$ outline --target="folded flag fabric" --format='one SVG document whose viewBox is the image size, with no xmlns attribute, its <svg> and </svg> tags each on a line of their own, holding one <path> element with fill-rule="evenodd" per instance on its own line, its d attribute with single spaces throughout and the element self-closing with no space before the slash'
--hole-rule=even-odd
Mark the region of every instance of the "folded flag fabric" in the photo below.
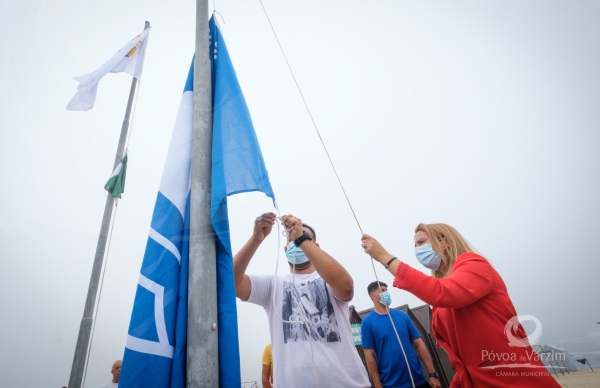
<svg viewBox="0 0 600 388">
<path fill-rule="evenodd" d="M 95 103 L 97 92 L 98 83 L 104 76 L 110 72 L 115 73 L 125 72 L 133 76 L 139 81 L 141 77 L 144 59 L 148 38 L 150 28 L 147 28 L 124 46 L 103 65 L 94 72 L 73 78 L 81 84 L 77 87 L 77 92 L 67 105 L 67 110 L 87 111 L 93 108 Z"/>
<path fill-rule="evenodd" d="M 174 126 L 153 213 L 133 306 L 123 359 L 123 368 L 120 375 L 119 388 L 184 388 L 186 381 L 186 356 L 188 284 L 189 234 L 189 206 L 193 102 L 193 61 L 186 81 Z"/>
<path fill-rule="evenodd" d="M 193 101 L 193 62 L 184 89 L 159 189 L 133 307 L 119 383 L 120 388 L 184 388 L 186 384 L 186 365 L 189 250 L 190 236 L 190 178 L 192 143 Z M 213 17 L 209 22 L 213 102 L 213 119 L 211 189 L 211 221 L 215 234 L 217 289 L 219 388 L 240 388 L 241 378 L 235 288 L 227 204 L 227 197 L 242 192 L 259 191 L 274 199 L 274 195 L 248 108 L 237 78 L 222 35 Z M 217 362 L 217 360 L 194 359 L 188 362 Z"/>
<path fill-rule="evenodd" d="M 127 167 L 128 155 L 126 154 L 119 163 L 106 183 L 104 187 L 114 198 L 121 198 L 121 194 L 124 192 L 126 173 Z"/>
<path fill-rule="evenodd" d="M 271 198 L 275 205 L 275 198 L 248 107 L 239 83 L 221 31 L 214 16 L 209 20 L 211 63 L 213 82 L 213 117 L 211 219 L 217 239 L 215 240 L 217 268 L 217 293 L 219 357 L 219 382 L 221 388 L 237 388 L 241 386 L 240 360 L 234 275 L 232 266 L 233 254 L 231 247 L 227 201 L 227 197 L 239 193 L 259 191 Z"/>
</svg>

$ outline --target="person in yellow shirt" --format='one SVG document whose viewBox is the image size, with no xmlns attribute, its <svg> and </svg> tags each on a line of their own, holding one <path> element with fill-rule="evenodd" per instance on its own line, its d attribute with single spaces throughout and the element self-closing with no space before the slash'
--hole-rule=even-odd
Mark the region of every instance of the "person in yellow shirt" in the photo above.
<svg viewBox="0 0 600 388">
<path fill-rule="evenodd" d="M 263 388 L 272 388 L 273 378 L 273 366 L 272 347 L 270 343 L 266 345 L 263 353 L 262 362 L 262 384 Z"/>
</svg>

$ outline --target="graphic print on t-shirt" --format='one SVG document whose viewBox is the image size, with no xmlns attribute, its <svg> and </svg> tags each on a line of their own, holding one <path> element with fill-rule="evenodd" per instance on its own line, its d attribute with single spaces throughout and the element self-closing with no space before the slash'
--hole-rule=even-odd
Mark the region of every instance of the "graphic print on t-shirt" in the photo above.
<svg viewBox="0 0 600 388">
<path fill-rule="evenodd" d="M 310 328 L 311 336 L 313 341 L 328 342 L 341 342 L 340 336 L 334 310 L 325 283 L 323 279 L 318 279 L 295 285 L 295 291 L 292 298 L 292 283 L 288 281 L 284 281 L 282 289 L 283 290 L 282 309 L 282 319 L 288 321 L 297 321 L 302 323 L 283 323 L 284 343 L 303 341 L 307 341 L 309 334 L 304 321 L 304 315 Z"/>
</svg>

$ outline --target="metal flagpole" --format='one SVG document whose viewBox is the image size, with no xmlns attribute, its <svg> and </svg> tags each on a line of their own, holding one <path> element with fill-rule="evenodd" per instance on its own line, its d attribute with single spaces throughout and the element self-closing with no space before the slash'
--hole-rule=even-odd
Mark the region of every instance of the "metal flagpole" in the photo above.
<svg viewBox="0 0 600 388">
<path fill-rule="evenodd" d="M 210 217 L 212 153 L 212 101 L 211 68 L 209 56 L 208 0 L 196 0 L 196 37 L 193 92 L 193 123 L 191 179 L 188 299 L 187 356 L 187 374 L 186 379 L 188 388 L 211 387 L 219 387 L 219 381 L 216 272 L 215 236 Z"/>
<path fill-rule="evenodd" d="M 114 208 L 114 198 L 109 194 L 107 197 L 100 231 L 84 310 L 83 316 L 80 325 L 72 367 L 69 380 L 68 388 L 81 388 L 93 322 L 93 314 L 95 306 L 100 277 L 104 259 L 106 246 L 110 224 Z M 135 76 L 132 80 L 128 102 L 119 140 L 116 154 L 112 171 L 117 167 L 123 157 L 124 150 L 129 131 L 130 121 L 134 99 L 139 83 Z M 145 29 L 150 28 L 150 24 L 147 20 L 145 23 Z"/>
</svg>

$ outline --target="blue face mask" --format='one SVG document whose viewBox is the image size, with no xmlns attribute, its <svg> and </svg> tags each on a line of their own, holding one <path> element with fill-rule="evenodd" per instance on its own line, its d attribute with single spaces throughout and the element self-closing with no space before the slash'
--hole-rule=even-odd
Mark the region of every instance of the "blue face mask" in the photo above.
<svg viewBox="0 0 600 388">
<path fill-rule="evenodd" d="M 294 242 L 293 241 L 288 244 L 288 246 L 286 252 L 286 256 L 288 260 L 291 264 L 295 264 L 297 265 L 305 263 L 309 260 L 308 259 L 304 252 L 300 248 L 295 246 Z"/>
<path fill-rule="evenodd" d="M 384 291 L 386 292 L 381 292 L 379 302 L 384 305 L 388 307 L 391 303 L 391 296 L 388 291 Z"/>
<path fill-rule="evenodd" d="M 441 263 L 441 258 L 439 254 L 435 251 L 433 249 L 431 244 L 426 244 L 419 247 L 416 247 L 415 250 L 416 257 L 421 264 L 427 268 L 433 270 L 437 270 Z"/>
</svg>

